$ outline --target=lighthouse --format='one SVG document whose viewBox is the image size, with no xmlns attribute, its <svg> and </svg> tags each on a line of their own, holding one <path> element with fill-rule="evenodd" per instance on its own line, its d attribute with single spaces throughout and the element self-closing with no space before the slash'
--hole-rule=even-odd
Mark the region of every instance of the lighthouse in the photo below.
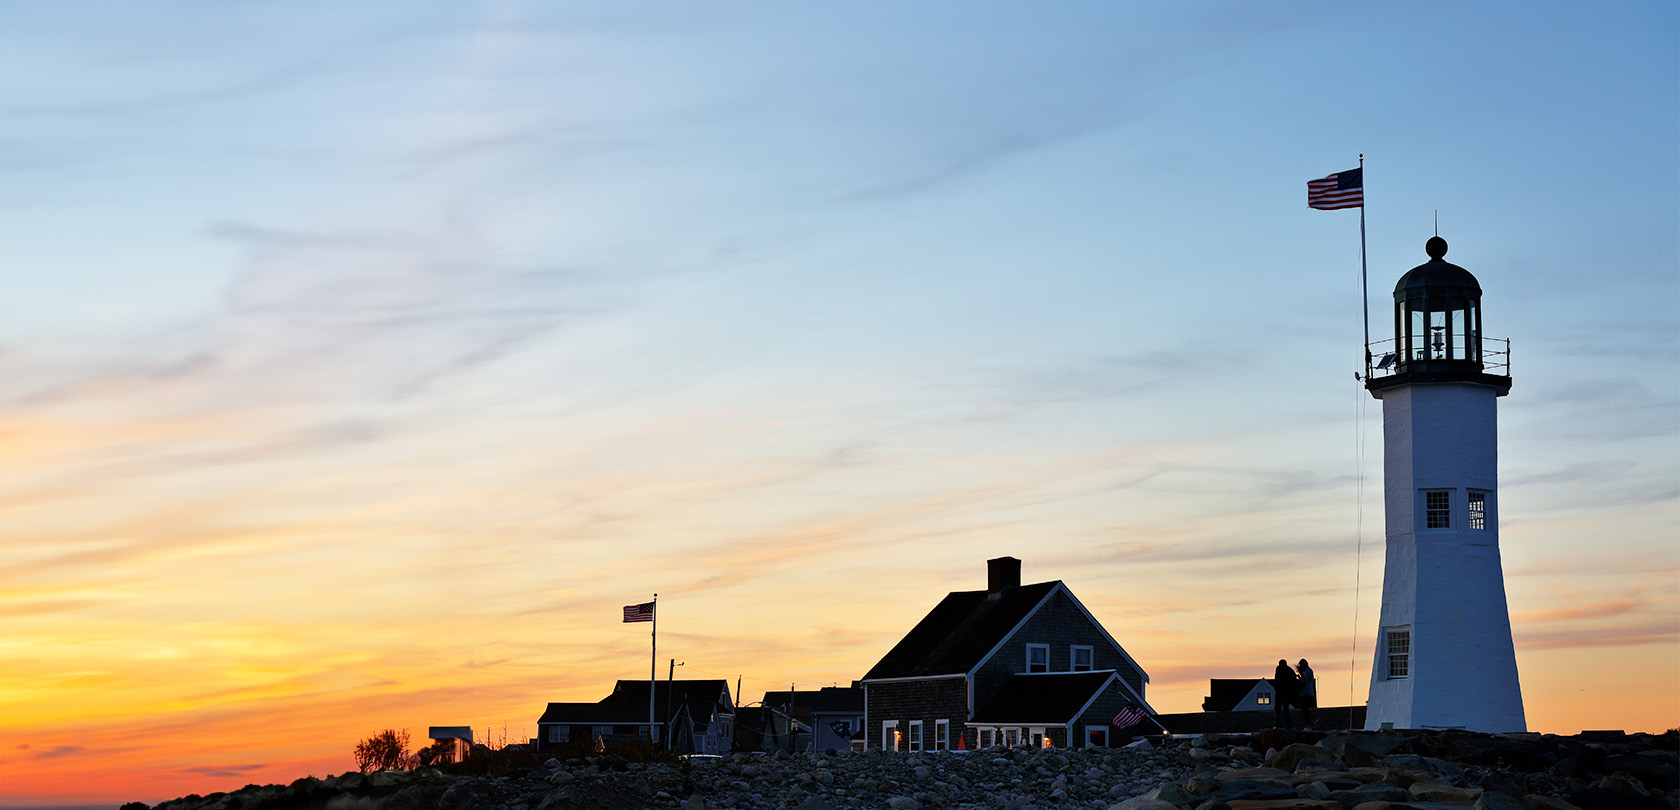
<svg viewBox="0 0 1680 810">
<path fill-rule="evenodd" d="M 1460 728 L 1491 733 L 1527 730 L 1509 620 L 1498 540 L 1497 432 L 1496 402 L 1511 389 L 1508 342 L 1484 337 L 1480 285 L 1469 271 L 1444 260 L 1448 243 L 1436 235 L 1425 244 L 1429 261 L 1402 275 L 1394 290 L 1394 338 L 1374 345 L 1367 356 L 1366 388 L 1383 406 L 1386 551 L 1381 610 L 1368 701 L 1366 728 Z"/>
</svg>

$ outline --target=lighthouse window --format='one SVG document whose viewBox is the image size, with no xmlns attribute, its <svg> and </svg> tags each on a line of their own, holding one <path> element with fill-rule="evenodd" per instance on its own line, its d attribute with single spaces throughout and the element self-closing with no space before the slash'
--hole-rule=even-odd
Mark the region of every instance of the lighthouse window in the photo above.
<svg viewBox="0 0 1680 810">
<path fill-rule="evenodd" d="M 1450 528 L 1450 491 L 1442 490 L 1431 490 L 1425 492 L 1425 503 L 1426 515 L 1425 528 L 1434 529 L 1441 529 Z"/>
<path fill-rule="evenodd" d="M 1486 492 L 1470 491 L 1468 495 L 1468 529 L 1481 531 L 1487 529 L 1486 520 Z"/>
<path fill-rule="evenodd" d="M 1393 630 L 1387 632 L 1387 678 L 1392 679 L 1401 679 L 1409 677 L 1410 630 Z"/>
</svg>

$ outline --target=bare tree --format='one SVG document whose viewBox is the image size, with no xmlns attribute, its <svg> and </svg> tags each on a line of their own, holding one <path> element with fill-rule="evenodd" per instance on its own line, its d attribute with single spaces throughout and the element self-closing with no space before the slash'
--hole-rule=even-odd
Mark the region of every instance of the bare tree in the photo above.
<svg viewBox="0 0 1680 810">
<path fill-rule="evenodd" d="M 387 729 L 357 743 L 354 754 L 359 770 L 364 773 L 379 770 L 400 769 L 409 765 L 411 761 L 409 749 L 410 738 L 407 730 Z"/>
</svg>

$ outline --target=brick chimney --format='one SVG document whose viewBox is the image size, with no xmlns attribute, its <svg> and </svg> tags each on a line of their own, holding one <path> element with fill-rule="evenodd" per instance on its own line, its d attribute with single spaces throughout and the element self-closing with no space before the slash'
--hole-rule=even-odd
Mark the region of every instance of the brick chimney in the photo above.
<svg viewBox="0 0 1680 810">
<path fill-rule="evenodd" d="M 1021 560 L 1008 556 L 988 560 L 988 595 L 996 596 L 1011 588 L 1018 587 L 1021 583 Z"/>
</svg>

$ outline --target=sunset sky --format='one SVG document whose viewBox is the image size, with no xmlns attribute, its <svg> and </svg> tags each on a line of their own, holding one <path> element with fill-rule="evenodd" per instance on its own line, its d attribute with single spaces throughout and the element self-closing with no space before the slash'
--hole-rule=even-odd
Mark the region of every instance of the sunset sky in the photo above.
<svg viewBox="0 0 1680 810">
<path fill-rule="evenodd" d="M 353 743 L 381 729 L 469 724 L 498 741 L 530 735 L 546 701 L 600 699 L 617 679 L 649 675 L 649 625 L 620 623 L 620 607 L 659 595 L 659 675 L 739 680 L 748 704 L 768 690 L 845 684 L 861 675 L 947 591 L 984 588 L 987 557 L 1020 557 L 1026 582 L 1062 579 L 1147 671 L 1155 710 L 1198 711 L 1210 678 L 1265 676 L 1280 657 L 1313 659 L 1326 706 L 1365 701 L 1383 561 L 1380 404 L 1361 389 L 1360 211 L 1309 211 L 1305 182 L 1365 162 L 1372 334 L 1388 336 L 1392 287 L 1436 228 L 1481 283 L 1488 335 L 1511 339 L 1513 391 L 1500 401 L 1501 545 L 1528 720 L 1533 731 L 1664 730 L 1680 723 L 1680 5 L 1654 0 L 1617 3 L 1070 3 L 24 2 L 0 4 L 0 778 L 0 807 L 156 800 L 352 770 Z"/>
</svg>

